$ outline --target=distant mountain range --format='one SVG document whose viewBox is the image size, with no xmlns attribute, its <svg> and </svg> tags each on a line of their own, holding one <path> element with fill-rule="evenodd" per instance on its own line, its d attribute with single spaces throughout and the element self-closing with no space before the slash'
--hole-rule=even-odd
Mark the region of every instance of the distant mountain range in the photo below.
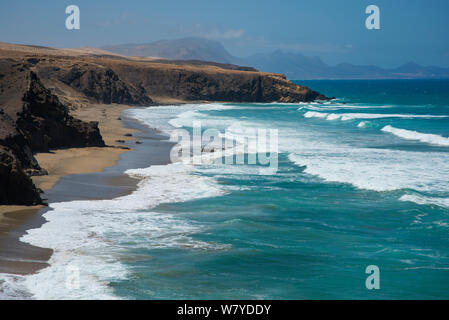
<svg viewBox="0 0 449 320">
<path fill-rule="evenodd" d="M 229 64 L 234 63 L 236 58 L 229 53 L 220 42 L 197 38 L 182 38 L 184 39 L 172 40 L 163 40 L 151 43 L 143 44 L 127 44 L 112 46 L 106 46 L 102 48 L 108 51 L 119 54 L 129 56 L 156 57 L 174 60 L 199 60 L 215 62 Z"/>
<path fill-rule="evenodd" d="M 176 40 L 166 40 L 145 44 L 127 44 L 103 47 L 102 49 L 118 54 L 130 56 L 156 57 L 174 60 L 199 60 L 253 67 L 261 71 L 281 73 L 286 75 L 290 79 L 300 80 L 311 79 L 400 79 L 449 78 L 449 68 L 444 68 L 433 66 L 422 66 L 412 62 L 407 63 L 397 68 L 389 69 L 373 66 L 365 66 L 343 63 L 333 66 L 327 64 L 318 57 L 311 57 L 298 53 L 289 53 L 278 50 L 271 53 L 260 53 L 244 58 L 236 57 L 230 54 L 220 42 L 201 38 L 184 38 Z"/>
</svg>

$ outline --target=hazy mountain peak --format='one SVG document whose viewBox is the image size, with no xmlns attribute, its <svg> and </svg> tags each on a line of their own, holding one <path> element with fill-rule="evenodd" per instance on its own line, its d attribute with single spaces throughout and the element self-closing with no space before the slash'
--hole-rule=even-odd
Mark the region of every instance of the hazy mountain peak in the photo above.
<svg viewBox="0 0 449 320">
<path fill-rule="evenodd" d="M 412 68 L 421 67 L 421 66 L 417 64 L 417 63 L 413 61 L 410 61 L 406 63 L 401 66 L 401 67 L 408 68 Z"/>
<path fill-rule="evenodd" d="M 232 63 L 235 59 L 224 47 L 220 42 L 201 38 L 192 37 L 186 38 L 171 40 L 162 40 L 150 43 L 142 44 L 127 44 L 103 47 L 103 49 L 116 53 L 131 56 L 157 57 L 175 60 L 200 60 L 224 63 Z"/>
<path fill-rule="evenodd" d="M 361 66 L 350 63 L 343 63 L 333 66 L 327 64 L 317 56 L 307 56 L 299 52 L 285 52 L 279 49 L 266 53 L 258 53 L 245 58 L 239 58 L 231 55 L 220 42 L 202 38 L 190 37 L 173 40 L 162 40 L 145 44 L 128 44 L 113 46 L 108 46 L 101 48 L 117 54 L 132 56 L 157 57 L 174 60 L 198 60 L 229 64 L 245 65 L 256 68 L 261 71 L 285 74 L 290 79 L 381 79 L 404 78 L 449 78 L 449 68 L 423 67 L 412 61 L 397 68 L 387 69 L 371 65 Z"/>
</svg>

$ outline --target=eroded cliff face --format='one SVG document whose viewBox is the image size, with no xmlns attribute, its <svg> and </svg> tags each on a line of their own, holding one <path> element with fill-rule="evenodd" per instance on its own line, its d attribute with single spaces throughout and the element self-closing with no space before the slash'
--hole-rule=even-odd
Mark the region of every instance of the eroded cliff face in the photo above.
<svg viewBox="0 0 449 320">
<path fill-rule="evenodd" d="M 0 204 L 7 205 L 17 204 L 26 205 L 34 205 L 39 204 L 42 202 L 38 191 L 31 180 L 31 179 L 22 169 L 20 163 L 12 152 L 8 149 L 0 145 Z"/>
<path fill-rule="evenodd" d="M 240 102 L 308 102 L 317 99 L 327 99 L 324 96 L 306 87 L 297 85 L 286 79 L 284 75 L 269 73 L 263 73 L 252 70 L 242 70 L 207 64 L 201 64 L 189 65 L 184 62 L 169 61 L 165 62 L 160 60 L 155 61 L 85 57 L 87 58 L 51 57 L 47 58 L 28 58 L 27 62 L 32 65 L 36 73 L 44 85 L 66 105 L 70 108 L 78 108 L 91 103 L 100 103 L 107 104 L 114 103 L 147 106 L 172 100 L 182 102 L 205 101 Z"/>
<path fill-rule="evenodd" d="M 45 81 L 52 82 L 57 88 L 57 81 L 68 86 L 72 89 L 88 98 L 90 102 L 108 104 L 115 103 L 133 105 L 151 105 L 153 102 L 146 92 L 144 88 L 130 83 L 126 83 L 118 77 L 114 71 L 108 68 L 94 64 L 86 64 L 74 63 L 74 64 L 56 68 L 48 67 L 44 64 L 36 70 Z"/>
<path fill-rule="evenodd" d="M 34 72 L 30 71 L 28 88 L 23 97 L 23 108 L 16 122 L 18 128 L 23 134 L 34 152 L 46 152 L 53 148 L 68 147 L 78 147 L 101 146 L 105 145 L 98 128 L 98 123 L 93 121 L 86 122 L 76 119 L 69 115 L 68 108 L 59 102 L 59 99 L 43 86 Z"/>
<path fill-rule="evenodd" d="M 138 83 L 156 101 L 162 101 L 166 98 L 172 98 L 184 101 L 212 101 L 235 102 L 297 102 L 312 101 L 316 99 L 327 99 L 324 96 L 303 86 L 299 86 L 289 81 L 282 75 L 250 71 L 232 70 L 209 66 L 191 68 L 169 64 L 157 63 L 146 63 L 134 64 L 122 61 L 111 63 L 106 61 L 107 66 L 113 70 L 120 78 L 132 83 Z"/>
<path fill-rule="evenodd" d="M 28 175 L 45 174 L 32 154 L 38 152 L 46 152 L 53 148 L 70 147 L 105 146 L 98 128 L 98 122 L 84 122 L 74 118 L 70 115 L 66 106 L 60 103 L 59 99 L 44 86 L 34 71 L 30 70 L 26 65 L 1 59 L 0 64 L 0 110 L 0 151 L 1 155 L 0 186 L 0 204 L 35 204 L 41 202 L 38 192 Z"/>
</svg>

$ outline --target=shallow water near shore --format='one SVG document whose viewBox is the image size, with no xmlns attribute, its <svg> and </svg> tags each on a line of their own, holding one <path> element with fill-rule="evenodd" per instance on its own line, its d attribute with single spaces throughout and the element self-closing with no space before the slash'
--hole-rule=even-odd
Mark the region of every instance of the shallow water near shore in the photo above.
<svg viewBox="0 0 449 320">
<path fill-rule="evenodd" d="M 137 189 L 131 193 L 103 195 L 95 192 L 88 198 L 88 188 L 72 199 L 63 199 L 73 181 L 93 185 L 92 175 L 67 177 L 55 188 L 50 210 L 44 215 L 49 222 L 38 229 L 30 230 L 21 241 L 55 250 L 50 267 L 37 274 L 25 277 L 23 285 L 37 298 L 198 299 L 434 299 L 449 298 L 449 148 L 446 142 L 449 136 L 449 81 L 300 81 L 304 85 L 337 99 L 332 101 L 296 104 L 210 104 L 131 109 L 125 114 L 168 135 L 177 127 L 192 131 L 193 121 L 201 121 L 203 128 L 225 129 L 243 127 L 279 129 L 279 167 L 275 175 L 258 175 L 258 166 L 208 164 L 195 166 L 181 163 L 148 162 L 151 157 L 167 158 L 169 147 L 156 152 L 146 140 L 132 156 L 134 164 L 121 162 L 114 170 L 139 179 Z M 380 290 L 367 290 L 365 268 L 376 264 L 380 270 Z M 79 269 L 81 290 L 67 289 L 66 282 L 68 265 Z"/>
</svg>

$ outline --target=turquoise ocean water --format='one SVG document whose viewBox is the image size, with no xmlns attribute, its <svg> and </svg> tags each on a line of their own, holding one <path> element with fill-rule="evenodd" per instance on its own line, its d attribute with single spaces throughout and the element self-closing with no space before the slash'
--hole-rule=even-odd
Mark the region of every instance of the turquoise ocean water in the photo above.
<svg viewBox="0 0 449 320">
<path fill-rule="evenodd" d="M 46 217 L 50 221 L 40 229 L 32 230 L 22 240 L 49 247 L 47 235 L 76 225 L 78 229 L 54 237 L 51 242 L 57 251 L 52 259 L 52 266 L 37 275 L 28 277 L 26 284 L 37 297 L 109 297 L 139 299 L 412 299 L 449 298 L 449 81 L 300 81 L 305 85 L 337 100 L 303 104 L 206 104 L 129 110 L 127 114 L 168 134 L 177 127 L 192 131 L 193 121 L 200 121 L 203 128 L 228 129 L 246 127 L 278 129 L 279 139 L 279 165 L 275 175 L 260 175 L 256 165 L 225 165 L 209 164 L 198 166 L 175 164 L 130 170 L 128 174 L 143 178 L 133 195 L 105 201 L 79 201 L 55 204 Z M 66 265 L 81 265 L 81 274 L 90 280 L 81 283 L 83 292 L 70 292 L 52 282 L 62 278 Z M 376 264 L 380 270 L 380 290 L 367 290 L 365 268 Z M 47 289 L 41 286 L 45 281 L 49 282 Z"/>
</svg>

